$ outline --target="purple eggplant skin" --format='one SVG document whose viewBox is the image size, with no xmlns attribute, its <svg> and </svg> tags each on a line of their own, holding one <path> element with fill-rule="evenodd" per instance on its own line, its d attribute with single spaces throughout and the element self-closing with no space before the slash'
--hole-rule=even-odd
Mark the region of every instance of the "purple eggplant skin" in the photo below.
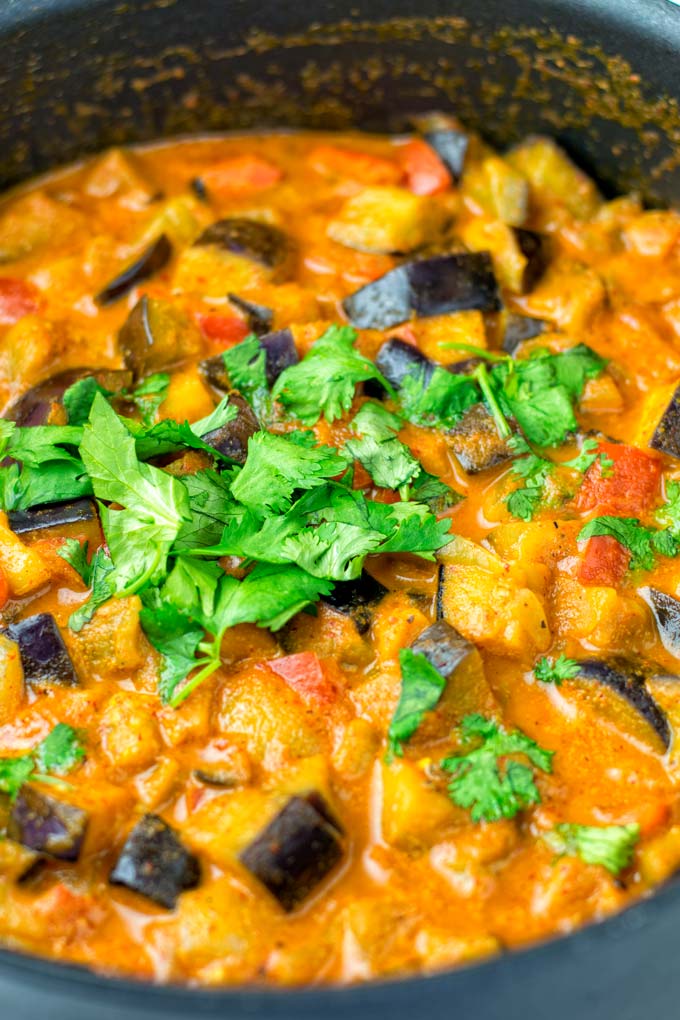
<svg viewBox="0 0 680 1020">
<path fill-rule="evenodd" d="M 198 365 L 199 373 L 205 382 L 221 397 L 230 390 L 230 384 L 224 360 L 221 355 L 217 355 L 203 360 Z"/>
<path fill-rule="evenodd" d="M 539 233 L 523 228 L 512 228 L 518 246 L 527 261 L 522 277 L 522 293 L 526 293 L 532 290 L 539 281 L 547 268 L 549 260 L 546 239 Z"/>
<path fill-rule="evenodd" d="M 579 661 L 579 677 L 596 682 L 610 688 L 627 701 L 649 725 L 661 742 L 666 751 L 670 748 L 672 737 L 670 724 L 665 714 L 650 694 L 646 686 L 644 672 L 626 660 L 615 660 L 606 661 L 596 659 Z"/>
<path fill-rule="evenodd" d="M 430 382 L 435 366 L 433 362 L 412 345 L 398 338 L 390 338 L 382 345 L 375 359 L 376 366 L 389 383 L 397 389 L 401 387 L 405 378 L 409 375 L 422 374 L 425 385 Z"/>
<path fill-rule="evenodd" d="M 16 534 L 23 534 L 76 523 L 83 523 L 97 520 L 97 512 L 93 499 L 83 498 L 71 501 L 49 504 L 22 511 L 9 511 L 7 515 L 10 528 Z"/>
<path fill-rule="evenodd" d="M 299 356 L 291 330 L 286 328 L 260 337 L 260 343 L 265 352 L 266 360 L 265 364 L 267 383 L 271 388 L 283 371 L 299 362 Z"/>
<path fill-rule="evenodd" d="M 483 403 L 477 403 L 468 408 L 461 419 L 447 434 L 447 444 L 466 473 L 474 475 L 511 459 L 514 455 L 506 440 L 500 436 L 494 419 Z"/>
<path fill-rule="evenodd" d="M 30 849 L 63 861 L 74 862 L 79 859 L 88 824 L 88 814 L 82 809 L 47 795 L 30 785 L 23 784 L 12 806 L 7 830 L 10 838 Z"/>
<path fill-rule="evenodd" d="M 502 308 L 500 294 L 489 252 L 482 251 L 448 254 L 403 264 L 361 288 L 342 302 L 343 309 L 351 323 L 359 328 L 387 329 L 405 321 L 413 313 L 422 317 L 430 317 L 458 311 L 477 309 L 486 312 L 498 311 Z"/>
<path fill-rule="evenodd" d="M 658 424 L 649 443 L 651 448 L 676 459 L 680 459 L 680 385 L 675 391 Z"/>
<path fill-rule="evenodd" d="M 130 386 L 132 382 L 132 373 L 126 370 L 79 368 L 66 369 L 38 383 L 23 394 L 5 412 L 4 417 L 15 422 L 22 427 L 40 426 L 48 424 L 61 424 L 64 420 L 59 420 L 60 408 L 63 396 L 67 389 L 81 379 L 94 377 L 104 389 L 114 393 Z"/>
<path fill-rule="evenodd" d="M 338 612 L 350 617 L 354 623 L 358 632 L 363 635 L 369 630 L 372 619 L 372 608 L 387 594 L 389 590 L 364 569 L 358 578 L 346 581 L 341 581 L 336 583 L 331 593 L 321 598 L 323 602 Z"/>
<path fill-rule="evenodd" d="M 220 427 L 202 436 L 204 442 L 221 454 L 238 464 L 244 464 L 246 460 L 249 440 L 251 436 L 260 430 L 260 425 L 251 407 L 238 391 L 232 390 L 228 392 L 230 406 L 237 408 L 237 416 Z"/>
<path fill-rule="evenodd" d="M 129 834 L 109 878 L 111 884 L 123 886 L 143 896 L 165 909 L 175 909 L 180 893 L 197 887 L 202 876 L 198 859 L 183 845 L 174 829 L 157 815 L 149 813 L 143 816 Z"/>
<path fill-rule="evenodd" d="M 523 343 L 549 330 L 551 326 L 545 321 L 518 314 L 507 313 L 502 343 L 502 348 L 504 352 L 514 357 Z"/>
<path fill-rule="evenodd" d="M 133 287 L 152 276 L 168 263 L 172 255 L 172 246 L 166 235 L 162 234 L 149 245 L 142 254 L 104 287 L 95 298 L 95 302 L 101 306 L 106 306 L 118 300 L 130 291 Z"/>
<path fill-rule="evenodd" d="M 254 303 L 239 296 L 233 293 L 228 293 L 229 302 L 240 311 L 245 314 L 247 323 L 252 332 L 259 336 L 263 336 L 270 333 L 273 322 L 274 315 L 273 310 L 266 306 Z"/>
<path fill-rule="evenodd" d="M 654 616 L 660 640 L 667 651 L 675 657 L 680 658 L 680 600 L 650 586 L 645 586 L 638 589 L 638 593 L 650 608 Z"/>
<path fill-rule="evenodd" d="M 39 685 L 50 683 L 68 687 L 78 687 L 80 683 L 76 671 L 54 617 L 48 613 L 41 613 L 10 624 L 6 631 L 9 638 L 18 644 L 24 676 L 26 683 Z"/>
<path fill-rule="evenodd" d="M 458 183 L 462 175 L 466 156 L 469 144 L 469 137 L 465 132 L 454 129 L 428 130 L 423 135 L 424 139 L 437 154 L 448 169 L 454 181 Z"/>
<path fill-rule="evenodd" d="M 127 368 L 134 373 L 135 378 L 141 378 L 149 374 L 164 370 L 173 365 L 195 355 L 201 346 L 200 334 L 197 326 L 187 314 L 171 303 L 143 295 L 130 312 L 118 334 L 118 344 Z"/>
<path fill-rule="evenodd" d="M 475 651 L 475 646 L 466 639 L 456 630 L 442 619 L 431 625 L 419 635 L 411 645 L 411 650 L 416 654 L 422 654 L 435 669 L 445 678 L 450 677 L 464 660 Z"/>
<path fill-rule="evenodd" d="M 305 797 L 294 796 L 245 850 L 239 856 L 242 865 L 269 890 L 286 912 L 290 912 L 300 905 L 337 864 L 343 855 L 341 836 L 343 831 L 320 794 L 311 794 Z"/>
<path fill-rule="evenodd" d="M 278 280 L 287 276 L 292 266 L 294 250 L 291 240 L 282 230 L 270 224 L 246 218 L 235 217 L 220 220 L 207 227 L 194 243 L 194 246 L 214 245 L 230 253 L 245 257 L 272 271 Z"/>
</svg>

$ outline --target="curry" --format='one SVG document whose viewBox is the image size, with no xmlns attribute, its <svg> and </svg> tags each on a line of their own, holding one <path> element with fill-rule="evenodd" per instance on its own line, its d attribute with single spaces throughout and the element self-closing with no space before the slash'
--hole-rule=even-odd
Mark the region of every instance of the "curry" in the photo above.
<svg viewBox="0 0 680 1020">
<path fill-rule="evenodd" d="M 552 140 L 536 136 L 499 155 L 445 114 L 420 117 L 412 137 L 295 133 L 201 138 L 106 154 L 7 195 L 0 209 L 0 603 L 0 938 L 5 946 L 142 979 L 206 984 L 350 982 L 452 966 L 573 930 L 646 897 L 680 867 L 680 682 L 680 215 L 644 209 L 635 194 L 607 200 Z"/>
</svg>

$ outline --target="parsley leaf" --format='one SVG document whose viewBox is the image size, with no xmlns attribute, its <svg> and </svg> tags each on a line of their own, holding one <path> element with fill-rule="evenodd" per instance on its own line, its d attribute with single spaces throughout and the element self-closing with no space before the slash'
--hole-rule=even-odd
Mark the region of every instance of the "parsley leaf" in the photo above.
<svg viewBox="0 0 680 1020">
<path fill-rule="evenodd" d="M 50 426 L 18 427 L 7 421 L 0 432 L 0 443 L 3 455 L 21 463 L 21 467 L 16 462 L 0 469 L 0 492 L 2 496 L 2 508 L 6 510 L 20 510 L 47 503 L 78 498 L 92 493 L 92 487 L 76 449 L 82 438 L 82 428 L 73 426 Z"/>
<path fill-rule="evenodd" d="M 635 846 L 639 838 L 640 832 L 639 825 L 633 823 L 626 825 L 591 826 L 568 823 L 561 823 L 549 832 L 544 833 L 542 837 L 554 852 L 560 855 L 578 856 L 588 864 L 600 865 L 616 876 L 631 863 Z"/>
<path fill-rule="evenodd" d="M 628 518 L 605 515 L 594 518 L 583 527 L 576 538 L 579 542 L 595 536 L 606 535 L 613 537 L 631 553 L 629 568 L 633 570 L 651 570 L 655 563 L 655 553 L 674 558 L 680 551 L 680 543 L 670 530 L 658 531 L 642 526 L 638 518 Z"/>
<path fill-rule="evenodd" d="M 450 797 L 459 806 L 470 809 L 473 821 L 494 821 L 515 816 L 521 810 L 541 800 L 535 784 L 532 768 L 510 756 L 522 755 L 536 768 L 548 773 L 552 770 L 553 752 L 546 751 L 520 731 L 506 732 L 493 721 L 476 714 L 465 717 L 461 725 L 464 740 L 480 739 L 481 745 L 467 754 L 446 758 L 441 764 L 443 769 L 452 773 L 453 777 L 448 787 Z"/>
<path fill-rule="evenodd" d="M 558 658 L 552 660 L 544 655 L 536 664 L 533 671 L 537 680 L 546 683 L 553 683 L 559 687 L 564 680 L 571 679 L 578 675 L 579 669 L 579 663 L 574 660 L 567 658 L 564 654 L 560 654 Z"/>
<path fill-rule="evenodd" d="M 423 654 L 415 653 L 410 648 L 402 648 L 399 653 L 401 673 L 401 691 L 400 698 L 388 730 L 388 760 L 395 756 L 403 756 L 403 745 L 415 732 L 422 721 L 425 714 L 436 706 L 446 686 L 446 679 L 428 660 Z"/>
<path fill-rule="evenodd" d="M 332 325 L 325 332 L 312 346 L 301 362 L 285 369 L 276 381 L 272 393 L 273 398 L 285 406 L 291 414 L 307 425 L 314 425 L 322 415 L 331 423 L 350 408 L 357 384 L 375 378 L 392 394 L 392 388 L 372 361 L 360 354 L 353 346 L 358 334 L 352 327 Z"/>
<path fill-rule="evenodd" d="M 68 773 L 78 766 L 86 754 L 80 733 L 66 723 L 58 723 L 50 733 L 29 753 L 14 758 L 0 758 L 0 790 L 13 800 L 24 783 L 31 780 L 49 781 L 48 773 L 55 773 L 60 776 Z"/>
</svg>

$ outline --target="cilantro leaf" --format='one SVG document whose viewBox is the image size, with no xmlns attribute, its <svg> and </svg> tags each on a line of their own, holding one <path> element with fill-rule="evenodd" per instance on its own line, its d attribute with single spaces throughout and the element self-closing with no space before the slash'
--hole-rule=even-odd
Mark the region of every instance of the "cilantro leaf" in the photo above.
<svg viewBox="0 0 680 1020">
<path fill-rule="evenodd" d="M 443 482 L 437 477 L 430 474 L 422 468 L 413 480 L 408 493 L 411 500 L 427 505 L 433 514 L 440 514 L 459 503 L 464 497 Z"/>
<path fill-rule="evenodd" d="M 32 753 L 37 771 L 44 773 L 55 773 L 59 775 L 65 774 L 74 769 L 85 757 L 85 751 L 80 733 L 68 724 L 58 723 L 46 738 L 39 743 Z"/>
<path fill-rule="evenodd" d="M 79 379 L 67 388 L 63 395 L 62 401 L 69 425 L 74 426 L 81 426 L 85 424 L 89 416 L 92 404 L 98 392 L 105 396 L 111 395 L 97 381 L 93 376 Z"/>
<path fill-rule="evenodd" d="M 140 414 L 142 421 L 145 425 L 150 425 L 154 422 L 159 408 L 166 398 L 170 383 L 170 374 L 163 372 L 150 375 L 132 390 L 123 391 L 122 395 L 132 402 Z"/>
<path fill-rule="evenodd" d="M 232 480 L 228 472 L 218 473 L 209 469 L 181 477 L 181 481 L 188 493 L 190 509 L 190 520 L 181 525 L 174 544 L 175 551 L 189 551 L 197 548 L 213 546 L 218 542 L 224 530 L 226 522 L 234 517 L 240 519 L 244 513 L 244 508 L 233 499 L 231 492 Z"/>
<path fill-rule="evenodd" d="M 271 397 L 267 381 L 266 366 L 266 353 L 256 334 L 251 334 L 238 344 L 224 351 L 222 355 L 229 381 L 234 388 L 238 390 L 251 405 L 257 417 L 266 420 L 271 416 Z"/>
<path fill-rule="evenodd" d="M 670 480 L 666 482 L 666 502 L 656 511 L 655 516 L 657 522 L 668 530 L 673 537 L 680 540 L 680 482 Z"/>
<path fill-rule="evenodd" d="M 347 467 L 347 461 L 329 446 L 318 446 L 310 448 L 289 442 L 286 438 L 262 431 L 252 436 L 249 442 L 246 464 L 237 475 L 231 487 L 232 496 L 258 516 L 265 516 L 268 512 L 279 513 L 289 509 L 294 491 L 298 489 L 307 489 L 324 484 L 327 479 L 339 474 Z"/>
<path fill-rule="evenodd" d="M 110 599 L 114 595 L 115 587 L 113 576 L 114 566 L 110 557 L 104 549 L 100 547 L 95 554 L 89 566 L 88 576 L 86 582 L 91 588 L 91 592 L 87 601 L 70 615 L 68 623 L 71 630 L 78 632 L 91 620 L 98 607 Z"/>
<path fill-rule="evenodd" d="M 436 365 L 428 381 L 423 370 L 407 374 L 402 383 L 398 397 L 400 411 L 407 420 L 416 425 L 446 429 L 453 427 L 462 417 L 465 411 L 480 400 L 480 391 L 475 381 L 467 376 L 454 374 Z"/>
<path fill-rule="evenodd" d="M 546 683 L 553 683 L 559 687 L 564 680 L 571 679 L 578 675 L 579 669 L 579 664 L 574 660 L 567 658 L 564 654 L 560 654 L 557 659 L 551 659 L 544 656 L 537 662 L 534 668 L 534 675 L 537 680 Z"/>
<path fill-rule="evenodd" d="M 545 485 L 555 466 L 552 462 L 539 456 L 533 452 L 524 438 L 520 436 L 511 436 L 508 440 L 508 444 L 515 453 L 526 455 L 512 462 L 511 471 L 524 480 L 524 485 L 516 489 L 504 498 L 509 511 L 516 517 L 525 521 L 531 520 L 544 497 Z"/>
<path fill-rule="evenodd" d="M 549 832 L 544 833 L 542 837 L 554 852 L 560 855 L 578 856 L 588 864 L 601 865 L 615 876 L 631 864 L 635 846 L 639 838 L 640 829 L 638 824 L 599 826 L 592 826 L 569 823 L 561 823 Z"/>
<path fill-rule="evenodd" d="M 289 412 L 305 424 L 314 425 L 322 415 L 331 423 L 350 408 L 357 384 L 376 378 L 391 394 L 393 390 L 372 361 L 360 354 L 353 346 L 358 334 L 352 327 L 332 325 L 325 332 L 312 346 L 306 356 L 297 364 L 286 368 L 277 379 L 271 395 L 287 408 Z"/>
<path fill-rule="evenodd" d="M 224 572 L 217 562 L 202 560 L 181 554 L 176 560 L 173 568 L 160 590 L 161 597 L 172 603 L 181 610 L 190 612 L 194 607 L 199 606 L 201 617 L 208 618 L 212 612 L 218 583 Z"/>
<path fill-rule="evenodd" d="M 91 569 L 87 559 L 88 543 L 86 542 L 83 546 L 76 538 L 67 538 L 57 551 L 57 555 L 63 559 L 78 573 L 85 584 L 89 585 Z"/>
<path fill-rule="evenodd" d="M 27 754 L 10 758 L 0 758 L 0 790 L 14 800 L 24 783 L 33 779 L 37 781 L 48 781 L 48 773 L 64 775 L 76 768 L 85 756 L 81 735 L 69 725 L 59 722 L 47 736 Z"/>
<path fill-rule="evenodd" d="M 401 676 L 401 694 L 388 731 L 388 758 L 403 755 L 403 745 L 416 731 L 426 713 L 436 706 L 446 686 L 446 679 L 428 660 L 423 654 L 415 653 L 410 648 L 402 648 L 399 653 Z"/>
<path fill-rule="evenodd" d="M 150 642 L 161 654 L 161 663 L 159 693 L 163 704 L 172 703 L 177 689 L 197 665 L 196 653 L 200 644 L 204 637 L 204 628 L 170 602 L 162 600 L 158 592 L 155 590 L 144 595 L 144 604 L 140 614 L 140 622 L 145 633 Z"/>
<path fill-rule="evenodd" d="M 231 403 L 226 395 L 209 416 L 191 424 L 186 420 L 180 423 L 172 419 L 164 419 L 151 426 L 145 426 L 130 419 L 124 419 L 126 426 L 136 440 L 136 453 L 140 461 L 180 450 L 184 447 L 201 450 L 215 457 L 227 459 L 214 448 L 203 441 L 202 437 L 212 431 L 235 419 L 238 414 L 237 408 Z"/>
<path fill-rule="evenodd" d="M 0 434 L 0 443 L 4 454 L 21 464 L 14 463 L 0 469 L 0 491 L 2 508 L 6 510 L 21 510 L 46 503 L 78 498 L 92 493 L 92 487 L 76 449 L 82 437 L 82 428 L 72 426 L 38 426 L 17 428 L 14 424 L 8 422 Z"/>
<path fill-rule="evenodd" d="M 400 419 L 378 405 L 370 402 L 364 404 L 352 422 L 352 429 L 360 434 L 361 438 L 347 440 L 345 447 L 351 456 L 360 462 L 377 486 L 393 489 L 400 489 L 414 479 L 420 470 L 420 465 L 407 446 L 396 438 L 396 433 L 402 425 Z"/>
<path fill-rule="evenodd" d="M 651 570 L 655 563 L 655 553 L 674 558 L 680 551 L 680 543 L 669 530 L 658 531 L 642 526 L 639 519 L 604 515 L 592 519 L 582 528 L 577 537 L 578 542 L 597 536 L 606 535 L 613 537 L 630 552 L 631 557 L 629 566 L 631 570 Z"/>
<path fill-rule="evenodd" d="M 535 784 L 533 769 L 511 756 L 520 755 L 527 759 L 534 768 L 551 773 L 553 752 L 546 751 L 519 730 L 507 732 L 492 721 L 474 713 L 466 717 L 460 726 L 465 740 L 480 739 L 480 746 L 464 755 L 447 758 L 441 764 L 443 769 L 453 774 L 448 787 L 449 794 L 456 805 L 470 809 L 473 821 L 494 821 L 515 816 L 521 810 L 541 800 Z"/>
</svg>

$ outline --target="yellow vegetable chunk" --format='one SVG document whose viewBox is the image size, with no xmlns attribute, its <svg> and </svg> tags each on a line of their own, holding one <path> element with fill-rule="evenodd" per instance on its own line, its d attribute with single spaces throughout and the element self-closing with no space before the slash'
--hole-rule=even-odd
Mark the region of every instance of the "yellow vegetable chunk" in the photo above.
<svg viewBox="0 0 680 1020">
<path fill-rule="evenodd" d="M 503 158 L 496 156 L 490 156 L 479 163 L 471 163 L 464 173 L 462 184 L 462 189 L 464 196 L 471 198 L 473 202 L 485 212 L 509 226 L 521 227 L 528 216 L 529 202 L 529 184 L 526 177 Z"/>
<path fill-rule="evenodd" d="M 35 592 L 50 581 L 50 570 L 45 560 L 22 541 L 10 528 L 5 514 L 0 512 L 0 566 L 6 577 L 12 594 L 21 597 Z"/>
<path fill-rule="evenodd" d="M 0 634 L 0 726 L 11 721 L 21 706 L 24 696 L 24 675 L 18 645 L 5 636 Z"/>
<path fill-rule="evenodd" d="M 447 795 L 431 788 L 424 774 L 414 764 L 404 761 L 394 761 L 389 765 L 382 763 L 382 821 L 383 835 L 387 842 L 402 849 L 411 849 L 431 845 L 441 838 L 448 828 L 466 820 L 466 814 L 454 805 Z"/>
<path fill-rule="evenodd" d="M 154 700 L 131 692 L 121 691 L 112 695 L 105 707 L 100 721 L 99 730 L 103 754 L 116 769 L 140 769 L 150 764 L 159 754 L 161 747 L 158 727 L 153 715 Z"/>
<path fill-rule="evenodd" d="M 328 236 L 333 240 L 348 247 L 361 251 L 377 253 L 408 253 L 422 246 L 437 234 L 442 221 L 442 214 L 439 206 L 426 196 L 418 196 L 404 188 L 386 187 L 369 187 L 347 199 L 337 216 L 330 221 L 327 230 Z"/>
<path fill-rule="evenodd" d="M 532 199 L 542 207 L 558 204 L 564 205 L 575 218 L 584 219 L 594 215 L 601 204 L 602 199 L 593 181 L 576 166 L 559 146 L 549 137 L 535 136 L 521 143 L 510 151 L 506 157 L 509 163 L 526 177 L 531 185 Z"/>
</svg>

